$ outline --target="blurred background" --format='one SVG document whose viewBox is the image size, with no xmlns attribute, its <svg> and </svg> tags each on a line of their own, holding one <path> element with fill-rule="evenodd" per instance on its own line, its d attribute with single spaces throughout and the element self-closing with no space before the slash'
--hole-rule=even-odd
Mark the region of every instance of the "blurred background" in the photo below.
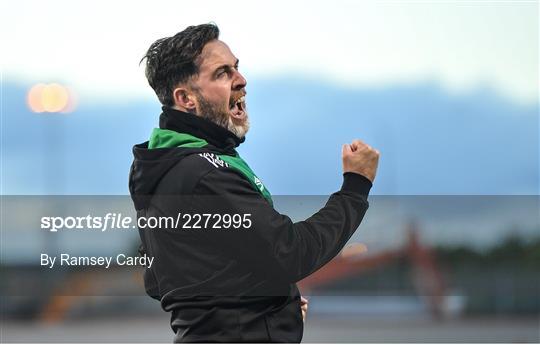
<svg viewBox="0 0 540 345">
<path fill-rule="evenodd" d="M 304 338 L 306 342 L 539 342 L 540 289 L 538 1 L 337 1 L 279 1 L 266 4 L 243 1 L 174 1 L 136 2 L 0 1 L 2 46 L 1 107 L 1 329 L 1 342 L 171 342 L 168 314 L 160 310 L 159 303 L 145 296 L 139 270 L 116 267 L 106 270 L 49 270 L 39 267 L 39 254 L 69 252 L 78 255 L 115 255 L 121 252 L 136 254 L 138 235 L 135 231 L 98 232 L 88 231 L 49 233 L 38 228 L 43 215 L 105 215 L 108 211 L 134 216 L 126 185 L 133 145 L 147 140 L 152 128 L 157 127 L 160 105 L 146 81 L 140 60 L 152 42 L 193 25 L 213 21 L 220 27 L 221 37 L 240 60 L 240 70 L 248 81 L 247 98 L 252 128 L 239 151 L 275 197 L 277 210 L 301 221 L 319 209 L 341 183 L 340 146 L 358 137 L 381 151 L 381 159 L 366 218 L 343 252 L 328 265 L 298 285 L 311 302 Z"/>
</svg>

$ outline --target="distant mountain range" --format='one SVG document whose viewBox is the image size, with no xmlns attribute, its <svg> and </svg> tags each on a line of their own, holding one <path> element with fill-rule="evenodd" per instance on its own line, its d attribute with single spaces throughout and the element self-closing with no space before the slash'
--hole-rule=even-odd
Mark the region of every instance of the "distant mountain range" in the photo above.
<svg viewBox="0 0 540 345">
<path fill-rule="evenodd" d="M 341 177 L 340 145 L 358 137 L 382 151 L 379 173 L 373 190 L 373 194 L 539 194 L 539 105 L 519 105 L 488 89 L 480 89 L 465 95 L 449 95 L 434 82 L 381 88 L 345 88 L 314 80 L 277 78 L 272 80 L 250 80 L 247 97 L 252 126 L 245 143 L 238 150 L 274 194 L 329 194 L 339 188 Z M 25 105 L 27 86 L 4 80 L 2 94 L 2 194 L 128 194 L 127 177 L 132 157 L 132 145 L 146 140 L 153 127 L 157 126 L 160 106 L 156 101 L 138 101 L 118 99 L 115 103 L 86 104 L 84 98 L 76 111 L 66 116 L 33 114 Z"/>
</svg>

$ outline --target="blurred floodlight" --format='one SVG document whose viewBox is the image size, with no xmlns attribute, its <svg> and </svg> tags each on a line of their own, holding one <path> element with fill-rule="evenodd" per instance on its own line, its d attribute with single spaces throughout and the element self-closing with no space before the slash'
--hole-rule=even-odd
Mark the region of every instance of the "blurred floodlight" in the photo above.
<svg viewBox="0 0 540 345">
<path fill-rule="evenodd" d="M 40 83 L 35 85 L 29 90 L 27 97 L 27 103 L 30 108 L 33 112 L 40 113 L 45 111 L 45 110 L 42 104 L 41 97 L 44 87 L 45 89 L 45 84 Z"/>
<path fill-rule="evenodd" d="M 75 107 L 75 103 L 74 94 L 66 87 L 56 83 L 48 84 L 39 83 L 33 86 L 29 91 L 27 97 L 27 102 L 29 107 L 33 112 L 40 113 L 44 112 L 55 113 L 61 112 L 64 113 L 73 111 Z"/>
<path fill-rule="evenodd" d="M 42 104 L 46 111 L 51 112 L 58 112 L 67 106 L 68 100 L 68 93 L 66 89 L 62 86 L 58 84 L 51 84 L 46 86 L 43 90 L 41 100 L 42 98 Z"/>
</svg>

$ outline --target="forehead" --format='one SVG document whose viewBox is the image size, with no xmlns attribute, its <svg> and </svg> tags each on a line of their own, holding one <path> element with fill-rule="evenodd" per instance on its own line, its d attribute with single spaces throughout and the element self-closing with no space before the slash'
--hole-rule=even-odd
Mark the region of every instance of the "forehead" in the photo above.
<svg viewBox="0 0 540 345">
<path fill-rule="evenodd" d="M 206 71 L 211 71 L 225 64 L 231 65 L 235 64 L 237 59 L 231 51 L 229 47 L 223 42 L 219 40 L 214 40 L 207 43 L 204 47 L 201 53 L 200 58 L 201 59 L 200 70 L 203 74 Z"/>
</svg>

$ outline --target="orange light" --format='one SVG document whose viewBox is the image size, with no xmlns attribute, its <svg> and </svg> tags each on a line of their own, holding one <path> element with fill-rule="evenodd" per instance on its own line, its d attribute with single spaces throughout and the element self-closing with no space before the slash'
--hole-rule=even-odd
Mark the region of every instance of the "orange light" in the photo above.
<svg viewBox="0 0 540 345">
<path fill-rule="evenodd" d="M 44 87 L 41 97 L 42 99 L 42 104 L 44 108 L 47 112 L 58 112 L 67 106 L 68 102 L 68 93 L 66 89 L 62 86 L 58 84 L 50 84 Z"/>
<path fill-rule="evenodd" d="M 40 83 L 35 85 L 29 90 L 27 97 L 27 103 L 29 107 L 32 111 L 37 113 L 41 113 L 45 111 L 41 100 L 41 96 L 45 87 L 45 84 Z"/>
<path fill-rule="evenodd" d="M 48 112 L 53 113 L 62 112 L 66 113 L 74 110 L 75 106 L 75 98 L 72 92 L 65 87 L 57 83 L 47 84 L 38 83 L 29 90 L 27 97 L 27 102 L 30 109 L 34 112 L 39 113 Z"/>
</svg>

